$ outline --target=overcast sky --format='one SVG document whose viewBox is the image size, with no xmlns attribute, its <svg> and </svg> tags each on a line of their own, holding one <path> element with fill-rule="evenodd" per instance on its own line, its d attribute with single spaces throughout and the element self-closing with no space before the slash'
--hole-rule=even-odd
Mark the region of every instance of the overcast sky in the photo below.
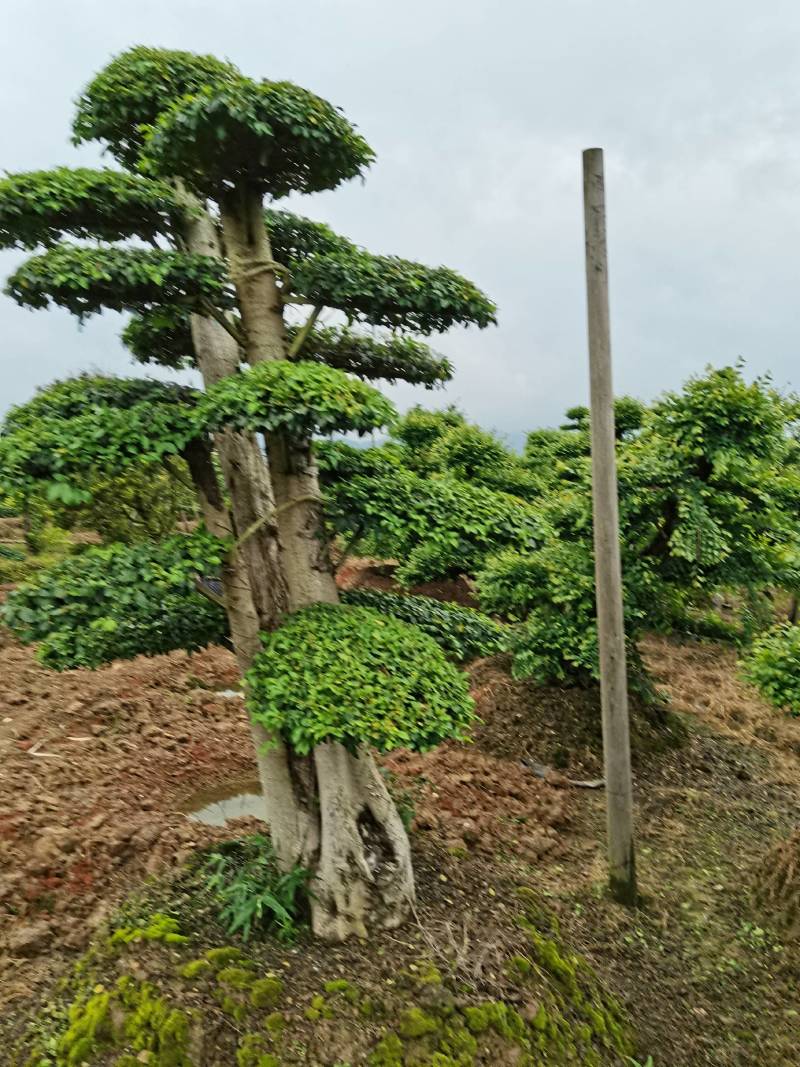
<svg viewBox="0 0 800 1067">
<path fill-rule="evenodd" d="M 435 342 L 456 364 L 456 377 L 445 392 L 394 389 L 399 404 L 457 402 L 473 419 L 519 443 L 526 428 L 557 423 L 565 406 L 585 401 L 587 390 L 580 150 L 597 144 L 606 150 L 613 342 L 617 391 L 649 398 L 705 367 L 745 358 L 749 374 L 771 371 L 778 385 L 800 387 L 798 364 L 800 282 L 800 5 L 790 0 L 670 0 L 402 0 L 69 0 L 5 0 L 0 58 L 0 167 L 10 171 L 92 162 L 99 157 L 92 148 L 75 151 L 68 142 L 73 98 L 109 56 L 137 43 L 217 53 L 253 76 L 296 81 L 340 106 L 376 149 L 377 161 L 365 180 L 293 205 L 308 215 L 327 221 L 369 249 L 453 266 L 481 285 L 499 305 L 498 328 L 453 331 Z M 38 384 L 87 368 L 136 374 L 117 338 L 123 319 L 109 313 L 80 328 L 65 311 L 29 312 L 0 296 L 0 409 L 27 398 Z M 0 265 L 4 278 L 21 256 L 3 252 Z"/>
</svg>

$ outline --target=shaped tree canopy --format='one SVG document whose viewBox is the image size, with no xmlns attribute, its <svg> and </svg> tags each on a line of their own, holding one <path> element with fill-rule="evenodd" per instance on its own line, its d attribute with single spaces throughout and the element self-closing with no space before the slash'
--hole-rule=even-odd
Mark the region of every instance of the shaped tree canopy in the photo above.
<svg viewBox="0 0 800 1067">
<path fill-rule="evenodd" d="M 0 469 L 5 486 L 23 490 L 44 482 L 51 498 L 75 502 L 81 495 L 74 484 L 94 468 L 114 476 L 132 465 L 158 462 L 167 456 L 179 453 L 200 433 L 194 408 L 195 391 L 167 383 L 83 376 L 44 389 L 27 404 L 11 409 L 0 433 Z"/>
<path fill-rule="evenodd" d="M 226 426 L 254 431 L 285 432 L 297 437 L 352 431 L 362 434 L 386 425 L 396 417 L 394 406 L 377 390 L 342 372 L 326 366 L 302 362 L 275 361 L 258 365 L 240 374 L 226 378 L 209 388 L 203 396 L 198 411 L 199 422 L 210 431 Z"/>
<path fill-rule="evenodd" d="M 112 247 L 87 247 L 62 243 L 43 254 L 29 258 L 9 278 L 5 292 L 23 306 L 45 310 L 51 303 L 64 308 L 82 319 L 103 310 L 134 311 L 177 305 L 202 312 L 208 306 L 228 306 L 232 299 L 225 286 L 225 268 L 221 261 L 198 254 Z"/>
<path fill-rule="evenodd" d="M 198 192 L 215 198 L 240 183 L 277 199 L 292 192 L 309 193 L 330 189 L 360 174 L 374 159 L 371 148 L 336 108 L 314 94 L 289 82 L 254 81 L 241 78 L 205 86 L 195 94 L 178 100 L 162 113 L 147 133 L 144 165 L 158 175 L 180 178 L 189 182 Z"/>
<path fill-rule="evenodd" d="M 241 78 L 241 74 L 233 64 L 209 55 L 199 55 L 185 51 L 136 46 L 118 55 L 93 78 L 79 98 L 73 128 L 73 141 L 77 144 L 92 140 L 102 141 L 121 164 L 132 170 L 137 170 L 147 127 L 155 123 L 160 113 L 177 99 L 198 91 L 212 83 Z"/>
</svg>

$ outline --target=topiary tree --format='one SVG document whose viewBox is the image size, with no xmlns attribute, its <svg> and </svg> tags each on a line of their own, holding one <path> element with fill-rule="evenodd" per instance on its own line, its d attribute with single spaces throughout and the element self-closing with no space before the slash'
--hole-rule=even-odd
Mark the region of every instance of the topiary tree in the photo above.
<svg viewBox="0 0 800 1067">
<path fill-rule="evenodd" d="M 292 83 L 247 80 L 235 67 L 208 56 L 138 47 L 115 58 L 87 87 L 78 102 L 74 139 L 100 141 L 122 170 L 59 170 L 12 176 L 0 182 L 0 243 L 44 250 L 24 263 L 9 280 L 7 293 L 33 309 L 61 305 L 83 319 L 107 308 L 133 314 L 124 336 L 139 363 L 198 367 L 205 394 L 137 393 L 151 387 L 111 381 L 96 402 L 17 413 L 6 425 L 0 462 L 10 482 L 45 481 L 63 495 L 78 492 L 81 471 L 185 458 L 208 530 L 226 545 L 219 575 L 231 639 L 242 669 L 275 670 L 276 647 L 260 637 L 277 629 L 287 613 L 326 603 L 329 614 L 305 615 L 301 637 L 311 655 L 315 632 L 340 609 L 322 526 L 322 504 L 312 438 L 314 433 L 377 428 L 391 416 L 391 407 L 360 379 L 386 377 L 433 385 L 447 378 L 451 368 L 416 338 L 460 324 L 489 325 L 496 309 L 477 288 L 452 270 L 369 253 L 322 225 L 270 206 L 282 196 L 331 189 L 364 172 L 374 158 L 370 147 L 335 107 Z M 408 842 L 366 745 L 341 746 L 334 730 L 315 734 L 315 746 L 298 749 L 270 710 L 250 697 L 253 731 L 273 844 L 282 867 L 300 863 L 314 870 L 313 925 L 319 935 L 341 939 L 373 922 L 392 926 L 404 920 L 414 898 Z M 379 679 L 395 646 L 385 645 L 358 668 Z M 407 709 L 422 737 L 427 704 L 401 688 Z M 344 313 L 347 327 L 317 325 L 325 308 Z M 464 708 L 440 718 L 440 733 L 460 729 Z M 435 676 L 451 695 L 456 683 L 436 663 Z M 64 238 L 93 239 L 99 244 L 71 244 Z M 222 485 L 211 458 L 217 452 Z"/>
</svg>

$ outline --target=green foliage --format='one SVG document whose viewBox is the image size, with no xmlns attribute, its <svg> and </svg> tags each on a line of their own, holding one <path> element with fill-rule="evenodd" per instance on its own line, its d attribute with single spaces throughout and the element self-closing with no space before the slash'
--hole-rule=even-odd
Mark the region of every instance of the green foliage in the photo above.
<svg viewBox="0 0 800 1067">
<path fill-rule="evenodd" d="M 452 377 L 452 366 L 446 358 L 435 355 L 426 344 L 408 336 L 390 333 L 381 336 L 359 333 L 347 327 L 321 327 L 313 330 L 307 338 L 299 355 L 300 359 L 324 364 L 369 380 L 384 379 L 393 382 L 399 380 L 430 387 L 444 383 Z M 290 341 L 296 334 L 296 327 L 288 330 Z"/>
<path fill-rule="evenodd" d="M 191 333 L 189 312 L 177 307 L 155 307 L 139 314 L 133 315 L 123 330 L 121 337 L 136 361 L 143 364 L 154 364 L 177 370 L 195 367 L 195 355 Z"/>
<path fill-rule="evenodd" d="M 91 500 L 73 508 L 71 518 L 73 525 L 96 531 L 105 543 L 132 544 L 143 541 L 160 541 L 174 533 L 179 521 L 196 517 L 197 509 L 196 495 L 188 479 L 189 475 L 182 461 L 177 459 L 170 470 L 160 466 L 130 465 L 122 475 L 112 476 L 95 475 L 86 484 Z"/>
<path fill-rule="evenodd" d="M 599 674 L 592 559 L 582 544 L 554 541 L 526 555 L 509 551 L 492 559 L 478 575 L 477 584 L 481 605 L 488 610 L 527 620 L 512 640 L 515 674 L 519 677 L 532 677 L 540 682 L 569 681 L 587 682 Z"/>
<path fill-rule="evenodd" d="M 116 158 L 126 167 L 135 170 L 138 166 L 146 128 L 155 122 L 161 112 L 175 100 L 204 88 L 207 84 L 240 77 L 238 69 L 230 63 L 209 55 L 199 55 L 184 51 L 137 46 L 118 55 L 95 76 L 80 96 L 73 126 L 74 143 L 96 140 L 104 142 Z"/>
<path fill-rule="evenodd" d="M 223 543 L 201 531 L 190 536 L 176 536 L 158 545 L 145 544 L 132 547 L 117 545 L 93 549 L 61 563 L 11 593 L 3 607 L 3 620 L 23 643 L 42 641 L 38 655 L 46 665 L 59 669 L 98 666 L 113 659 L 170 651 L 175 648 L 197 649 L 223 637 L 226 625 L 223 610 L 195 592 L 195 575 L 213 573 L 222 561 Z"/>
<path fill-rule="evenodd" d="M 485 327 L 495 322 L 496 307 L 474 284 L 446 267 L 433 268 L 397 257 L 375 255 L 337 234 L 327 226 L 286 212 L 271 210 L 265 216 L 275 258 L 290 271 L 288 299 L 335 308 L 344 312 L 353 320 L 425 334 L 444 331 L 456 324 L 472 324 Z"/>
<path fill-rule="evenodd" d="M 95 238 L 105 241 L 116 241 L 131 237 L 149 240 L 171 232 L 178 207 L 169 186 L 137 175 L 106 169 L 60 167 L 52 170 L 14 174 L 0 180 L 0 247 L 33 248 L 39 244 L 53 245 L 66 235 L 81 239 Z"/>
<path fill-rule="evenodd" d="M 45 418 L 69 419 L 88 413 L 101 418 L 106 407 L 127 410 L 144 405 L 149 407 L 172 406 L 180 408 L 193 405 L 198 395 L 195 390 L 172 383 L 146 379 L 129 379 L 83 373 L 67 379 L 56 381 L 46 387 L 39 389 L 32 399 L 9 410 L 2 423 L 2 432 L 7 433 L 22 429 L 35 420 Z"/>
<path fill-rule="evenodd" d="M 337 531 L 350 538 L 368 533 L 367 545 L 377 555 L 402 561 L 396 576 L 405 584 L 476 572 L 487 558 L 508 547 L 523 549 L 533 545 L 539 526 L 534 510 L 516 497 L 445 475 L 437 477 L 421 476 L 408 469 L 391 449 L 354 450 L 339 446 L 319 450 L 326 491 L 326 515 Z"/>
<path fill-rule="evenodd" d="M 482 480 L 489 471 L 496 470 L 508 461 L 509 454 L 505 446 L 491 434 L 475 426 L 465 425 L 452 427 L 434 442 L 430 449 L 429 457 L 434 469 L 447 470 L 456 477 L 468 480 Z"/>
<path fill-rule="evenodd" d="M 342 593 L 342 601 L 348 605 L 366 607 L 401 620 L 417 627 L 434 639 L 447 656 L 460 662 L 494 654 L 505 649 L 509 641 L 508 629 L 474 609 L 440 601 L 429 597 L 398 594 L 375 590 L 355 589 Z"/>
<path fill-rule="evenodd" d="M 397 257 L 375 255 L 353 245 L 343 251 L 288 264 L 291 273 L 290 300 L 335 308 L 344 312 L 353 319 L 374 325 L 407 330 L 427 335 L 434 332 L 442 332 L 457 324 L 473 324 L 483 327 L 495 323 L 495 305 L 471 282 L 449 268 L 427 266 Z"/>
<path fill-rule="evenodd" d="M 205 393 L 198 409 L 199 424 L 208 430 L 226 426 L 257 431 L 282 431 L 300 439 L 316 434 L 352 431 L 362 434 L 389 423 L 396 415 L 393 405 L 374 388 L 338 370 L 319 364 L 281 360 L 261 363 L 238 375 L 221 380 Z"/>
<path fill-rule="evenodd" d="M 230 306 L 231 298 L 225 284 L 225 267 L 221 261 L 198 254 L 147 249 L 131 249 L 108 246 L 80 246 L 64 242 L 53 247 L 43 254 L 29 258 L 9 278 L 5 292 L 22 306 L 45 310 L 52 304 L 66 309 L 82 320 L 105 309 L 138 312 L 165 305 L 178 305 L 202 312 L 209 302 L 216 306 Z"/>
<path fill-rule="evenodd" d="M 618 440 L 629 438 L 637 432 L 643 425 L 647 409 L 641 401 L 628 396 L 623 396 L 614 399 L 615 434 Z M 575 406 L 566 411 L 567 422 L 561 429 L 566 430 L 576 430 L 589 433 L 590 427 L 590 413 L 589 408 L 582 406 Z"/>
<path fill-rule="evenodd" d="M 456 429 L 468 426 L 465 417 L 455 406 L 451 405 L 442 410 L 432 411 L 418 405 L 409 409 L 393 428 L 393 437 L 399 440 L 405 448 L 403 455 L 404 461 L 412 469 L 426 471 L 431 469 L 430 450 L 450 429 Z"/>
<path fill-rule="evenodd" d="M 796 716 L 800 716 L 800 625 L 784 624 L 773 628 L 756 639 L 744 660 L 743 671 L 745 676 L 759 691 L 764 698 L 777 707 L 784 709 Z"/>
<path fill-rule="evenodd" d="M 248 676 L 248 709 L 252 719 L 271 733 L 280 734 L 296 753 L 305 754 L 322 741 L 337 741 L 355 753 L 362 744 L 386 752 L 402 747 L 424 752 L 449 737 L 465 738 L 474 715 L 466 677 L 448 662 L 434 640 L 415 627 L 364 607 L 317 605 L 296 612 L 275 632 L 264 637 L 264 649 L 257 655 Z"/>
<path fill-rule="evenodd" d="M 299 353 L 289 358 L 297 361 L 321 363 L 367 380 L 384 379 L 392 382 L 402 380 L 430 388 L 449 380 L 452 374 L 451 363 L 445 358 L 437 355 L 425 344 L 409 336 L 391 333 L 378 336 L 358 332 L 348 327 L 331 326 L 314 328 L 308 335 Z M 195 366 L 195 360 L 188 313 L 172 308 L 162 308 L 132 317 L 122 334 L 122 339 L 139 363 L 155 363 L 175 370 Z M 286 331 L 289 342 L 295 339 L 301 327 L 289 326 Z"/>
<path fill-rule="evenodd" d="M 50 386 L 26 404 L 10 410 L 0 434 L 0 486 L 28 491 L 39 484 L 49 499 L 67 504 L 87 503 L 91 498 L 85 483 L 97 470 L 114 477 L 132 467 L 154 464 L 181 451 L 198 432 L 192 414 L 193 391 L 164 383 L 82 376 Z"/>
<path fill-rule="evenodd" d="M 277 199 L 294 192 L 311 193 L 334 188 L 344 181 L 359 175 L 375 158 L 368 144 L 350 125 L 339 110 L 311 92 L 289 82 L 254 81 L 243 77 L 209 84 L 165 107 L 146 135 L 145 160 L 147 168 L 158 175 L 183 178 L 199 192 L 219 199 L 233 188 L 254 188 Z"/>
<path fill-rule="evenodd" d="M 217 899 L 219 906 L 219 919 L 229 935 L 240 935 L 246 942 L 254 932 L 273 931 L 281 941 L 294 941 L 297 935 L 308 896 L 307 885 L 311 872 L 297 866 L 283 874 L 278 867 L 270 840 L 259 833 L 219 845 L 205 860 L 200 871 L 207 889 Z M 267 1003 L 256 1003 L 257 1007 L 272 1006 L 272 1000 Z M 268 992 L 265 988 L 258 999 L 264 1000 Z"/>
</svg>

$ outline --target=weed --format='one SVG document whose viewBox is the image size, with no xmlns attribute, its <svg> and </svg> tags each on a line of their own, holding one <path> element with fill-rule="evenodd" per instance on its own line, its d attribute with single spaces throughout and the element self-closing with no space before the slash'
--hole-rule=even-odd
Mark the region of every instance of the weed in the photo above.
<svg viewBox="0 0 800 1067">
<path fill-rule="evenodd" d="M 230 935 L 239 933 L 246 942 L 257 928 L 272 928 L 281 941 L 295 940 L 300 927 L 300 916 L 308 895 L 307 883 L 311 872 L 297 866 L 284 873 L 279 870 L 271 843 L 264 835 L 255 834 L 222 845 L 208 856 L 201 869 L 206 889 L 216 897 L 220 905 L 219 920 Z"/>
</svg>

